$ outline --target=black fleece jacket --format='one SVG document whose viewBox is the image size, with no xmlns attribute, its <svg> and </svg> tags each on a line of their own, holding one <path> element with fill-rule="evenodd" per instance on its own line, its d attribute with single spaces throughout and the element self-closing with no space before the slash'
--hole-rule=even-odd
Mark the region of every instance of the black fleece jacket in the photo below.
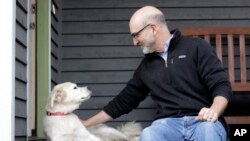
<svg viewBox="0 0 250 141">
<path fill-rule="evenodd" d="M 227 74 L 224 70 L 220 61 L 216 55 L 213 47 L 200 38 L 194 38 L 182 36 L 179 30 L 175 30 L 171 32 L 174 36 L 170 43 L 167 60 L 166 62 L 156 53 L 146 54 L 141 63 L 135 72 L 132 79 L 128 82 L 126 86 L 108 105 L 104 107 L 104 111 L 113 118 L 116 118 L 123 114 L 129 113 L 133 109 L 137 107 L 141 101 L 142 101 L 150 94 L 157 106 L 157 110 L 156 119 L 168 117 L 179 117 L 187 115 L 198 115 L 199 111 L 204 107 L 210 107 L 215 96 L 223 96 L 230 101 L 232 94 L 230 83 L 229 83 Z"/>
</svg>

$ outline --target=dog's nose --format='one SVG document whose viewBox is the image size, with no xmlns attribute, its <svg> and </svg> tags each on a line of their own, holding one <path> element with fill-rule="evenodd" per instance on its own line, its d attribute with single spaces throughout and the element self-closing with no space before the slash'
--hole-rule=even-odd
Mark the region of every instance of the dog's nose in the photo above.
<svg viewBox="0 0 250 141">
<path fill-rule="evenodd" d="M 87 86 L 88 91 L 89 90 L 91 90 L 93 89 L 89 86 Z"/>
</svg>

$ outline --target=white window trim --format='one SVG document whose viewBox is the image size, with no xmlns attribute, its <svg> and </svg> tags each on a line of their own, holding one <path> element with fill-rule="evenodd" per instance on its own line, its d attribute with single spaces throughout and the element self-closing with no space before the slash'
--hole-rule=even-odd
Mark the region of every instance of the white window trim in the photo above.
<svg viewBox="0 0 250 141">
<path fill-rule="evenodd" d="M 15 18 L 16 20 L 15 13 L 15 8 L 16 4 L 14 0 L 9 0 L 5 1 L 0 1 L 0 18 L 2 22 L 1 21 L 0 32 L 0 41 L 1 45 L 0 50 L 0 67 L 1 65 L 0 73 L 0 88 L 1 92 L 0 99 L 0 110 L 2 114 L 0 120 L 0 130 L 1 140 L 8 141 L 14 141 L 15 128 L 14 125 L 14 109 L 15 87 Z"/>
</svg>

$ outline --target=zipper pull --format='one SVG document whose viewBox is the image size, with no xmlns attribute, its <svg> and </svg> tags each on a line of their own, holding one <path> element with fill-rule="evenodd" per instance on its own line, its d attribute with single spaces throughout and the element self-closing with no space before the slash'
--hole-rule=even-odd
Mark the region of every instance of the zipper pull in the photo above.
<svg viewBox="0 0 250 141">
<path fill-rule="evenodd" d="M 173 59 L 172 57 L 170 62 L 171 62 L 172 65 L 173 63 Z"/>
</svg>

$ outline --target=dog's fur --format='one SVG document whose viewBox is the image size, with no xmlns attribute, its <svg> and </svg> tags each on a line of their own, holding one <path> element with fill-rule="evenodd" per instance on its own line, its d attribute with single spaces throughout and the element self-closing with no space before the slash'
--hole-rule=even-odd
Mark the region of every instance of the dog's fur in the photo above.
<svg viewBox="0 0 250 141">
<path fill-rule="evenodd" d="M 79 108 L 80 104 L 84 101 L 88 100 L 90 98 L 91 92 L 87 87 L 79 87 L 75 84 L 70 82 L 66 82 L 61 84 L 56 85 L 49 96 L 48 101 L 46 107 L 46 111 L 49 113 L 60 113 L 60 114 L 64 113 L 64 115 L 45 115 L 44 120 L 44 128 L 45 134 L 48 139 L 52 141 L 138 141 L 141 130 L 141 126 L 138 123 L 132 122 L 127 123 L 121 127 L 117 129 L 108 126 L 103 124 L 100 124 L 89 128 L 85 128 L 85 127 L 77 116 L 72 112 Z"/>
</svg>

